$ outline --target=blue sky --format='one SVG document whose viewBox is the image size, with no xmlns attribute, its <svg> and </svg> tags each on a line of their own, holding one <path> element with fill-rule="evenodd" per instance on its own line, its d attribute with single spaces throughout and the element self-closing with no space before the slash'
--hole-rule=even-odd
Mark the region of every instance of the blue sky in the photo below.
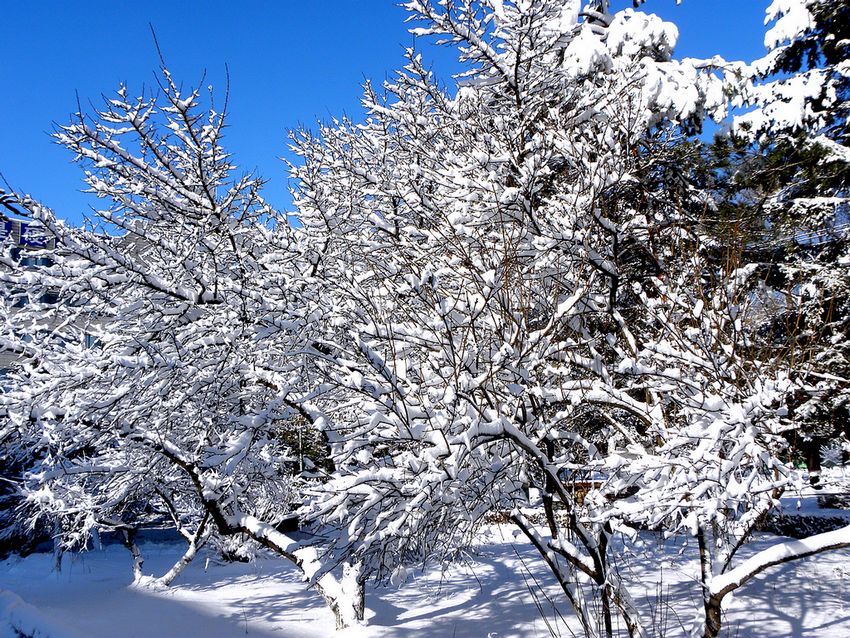
<svg viewBox="0 0 850 638">
<path fill-rule="evenodd" d="M 105 1 L 31 0 L 3 4 L 4 32 L 0 43 L 0 170 L 13 188 L 36 197 L 76 224 L 94 201 L 82 193 L 81 174 L 68 153 L 49 139 L 54 123 L 67 123 L 79 97 L 85 111 L 124 81 L 132 94 L 153 82 L 159 64 L 149 25 L 153 26 L 173 76 L 189 84 L 196 84 L 206 71 L 206 82 L 224 91 L 226 65 L 230 70 L 229 132 L 225 143 L 242 169 L 255 170 L 269 180 L 265 197 L 282 210 L 289 206 L 285 165 L 278 159 L 286 154 L 286 131 L 343 113 L 358 118 L 360 87 L 366 78 L 379 82 L 401 65 L 403 48 L 415 44 L 404 23 L 406 13 L 392 0 L 189 0 Z M 763 16 L 768 0 L 685 0 L 677 7 L 674 0 L 648 0 L 644 8 L 676 23 L 681 31 L 677 56 L 705 57 L 718 53 L 729 59 L 751 59 L 763 53 Z M 446 83 L 455 66 L 453 51 L 435 48 L 416 42 Z M 629 0 L 619 0 L 617 6 L 631 6 Z"/>
</svg>

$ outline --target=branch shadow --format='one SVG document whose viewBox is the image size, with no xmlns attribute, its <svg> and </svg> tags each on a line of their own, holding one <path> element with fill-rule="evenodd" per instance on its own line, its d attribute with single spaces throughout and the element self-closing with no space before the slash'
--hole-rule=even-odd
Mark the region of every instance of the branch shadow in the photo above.
<svg viewBox="0 0 850 638">
<path fill-rule="evenodd" d="M 554 598 L 557 610 L 550 603 L 558 587 L 553 578 L 539 570 L 526 582 L 519 572 L 525 562 L 534 570 L 540 565 L 532 565 L 537 558 L 532 549 L 507 545 L 500 548 L 493 547 L 470 558 L 462 568 L 453 565 L 443 574 L 439 568 L 432 568 L 400 588 L 380 587 L 370 589 L 367 606 L 374 614 L 369 620 L 369 628 L 382 638 L 402 638 L 426 635 L 460 638 L 477 638 L 485 636 L 549 636 L 547 622 L 553 627 L 554 635 L 570 636 L 579 635 L 577 619 L 571 631 L 557 616 L 562 613 L 569 620 L 570 614 L 560 608 L 563 601 Z M 548 619 L 544 619 L 534 600 L 536 594 Z M 538 591 L 533 595 L 528 587 Z"/>
</svg>

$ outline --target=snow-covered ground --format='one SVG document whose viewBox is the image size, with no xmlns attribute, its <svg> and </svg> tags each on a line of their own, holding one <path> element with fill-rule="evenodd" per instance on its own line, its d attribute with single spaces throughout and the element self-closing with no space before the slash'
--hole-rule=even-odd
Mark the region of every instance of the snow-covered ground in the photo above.
<svg viewBox="0 0 850 638">
<path fill-rule="evenodd" d="M 0 638 L 14 637 L 9 620 L 27 630 L 40 629 L 39 638 L 149 638 L 176 637 L 231 638 L 244 635 L 258 637 L 316 638 L 334 635 L 332 618 L 317 595 L 305 590 L 296 570 L 282 560 L 265 559 L 252 564 L 205 565 L 203 557 L 195 561 L 169 590 L 157 591 L 127 587 L 131 579 L 129 553 L 116 545 L 66 558 L 61 575 L 52 571 L 52 556 L 43 553 L 0 563 L 0 599 Z M 339 638 L 396 638 L 420 636 L 524 638 L 573 635 L 565 623 L 579 633 L 565 604 L 527 543 L 514 537 L 509 527 L 493 526 L 482 535 L 480 550 L 447 570 L 413 571 L 404 585 L 368 590 L 368 626 L 352 628 L 338 634 Z M 850 636 L 850 552 L 838 550 L 777 569 L 745 587 L 730 602 L 726 621 L 730 636 L 767 638 L 776 636 L 823 637 Z M 682 636 L 696 608 L 698 593 L 692 576 L 695 565 L 689 561 L 693 547 L 680 554 L 683 541 L 661 541 L 657 535 L 646 533 L 628 551 L 638 553 L 627 562 L 633 566 L 622 574 L 652 598 L 661 593 L 661 604 L 653 607 L 651 636 Z M 177 556 L 178 546 L 166 544 L 145 544 L 146 571 L 162 573 Z M 758 538 L 749 551 L 762 548 L 776 537 Z"/>
</svg>

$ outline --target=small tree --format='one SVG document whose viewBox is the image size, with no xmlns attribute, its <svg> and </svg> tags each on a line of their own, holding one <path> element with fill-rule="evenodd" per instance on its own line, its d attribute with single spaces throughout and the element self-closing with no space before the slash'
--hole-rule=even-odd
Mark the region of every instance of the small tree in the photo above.
<svg viewBox="0 0 850 638">
<path fill-rule="evenodd" d="M 300 482 L 284 469 L 289 452 L 281 436 L 281 425 L 290 419 L 309 390 L 302 375 L 304 353 L 310 348 L 313 317 L 302 312 L 305 287 L 300 247 L 285 219 L 261 199 L 262 181 L 250 175 L 233 177 L 233 166 L 221 145 L 226 115 L 212 103 L 203 111 L 199 90 L 182 91 L 165 70 L 157 96 L 131 99 L 123 86 L 93 118 L 81 113 L 55 135 L 85 167 L 89 190 L 107 204 L 95 214 L 101 229 L 69 228 L 43 206 L 27 197 L 17 197 L 18 208 L 45 227 L 58 243 L 53 265 L 32 271 L 14 270 L 3 277 L 8 290 L 57 291 L 58 303 L 49 306 L 27 305 L 7 315 L 14 329 L 6 332 L 23 354 L 3 402 L 21 443 L 38 450 L 37 461 L 25 476 L 25 490 L 34 509 L 63 519 L 68 533 L 81 537 L 94 527 L 135 525 L 158 503 L 181 529 L 188 526 L 189 551 L 162 580 L 169 580 L 193 554 L 211 522 L 219 535 L 244 534 L 297 564 L 330 605 L 341 627 L 357 614 L 357 604 L 331 574 L 319 573 L 314 554 L 274 528 L 300 498 Z"/>
</svg>

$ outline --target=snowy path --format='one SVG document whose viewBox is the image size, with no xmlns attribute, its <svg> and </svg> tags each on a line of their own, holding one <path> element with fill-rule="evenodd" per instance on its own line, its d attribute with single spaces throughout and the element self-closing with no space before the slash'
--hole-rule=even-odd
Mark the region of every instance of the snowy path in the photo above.
<svg viewBox="0 0 850 638">
<path fill-rule="evenodd" d="M 51 633 L 49 638 L 154 638 L 175 637 L 230 638 L 247 635 L 259 638 L 319 638 L 334 635 L 332 620 L 317 595 L 305 591 L 296 571 L 283 561 L 263 560 L 251 565 L 211 565 L 205 573 L 203 560 L 196 561 L 169 591 L 150 591 L 128 588 L 130 569 L 128 553 L 116 545 L 67 559 L 62 575 L 50 572 L 51 556 L 39 555 L 0 563 L 0 589 L 10 590 L 35 607 L 47 624 L 68 629 L 65 633 Z M 528 547 L 495 529 L 475 556 L 445 572 L 413 573 L 404 586 L 371 590 L 367 600 L 369 624 L 337 634 L 340 638 L 411 638 L 420 636 L 525 638 L 550 637 L 547 622 L 559 636 L 571 635 L 544 592 L 570 617 Z M 733 636 L 760 638 L 787 636 L 806 638 L 831 638 L 850 634 L 850 551 L 823 555 L 771 573 L 744 589 L 732 600 L 726 622 Z M 690 566 L 677 556 L 680 545 L 660 544 L 655 537 L 647 535 L 642 547 L 632 549 L 642 554 L 637 571 L 622 574 L 654 596 L 659 576 L 663 574 L 665 603 L 657 610 L 654 635 L 682 636 L 680 625 L 689 621 L 689 597 L 696 603 L 697 591 L 687 573 Z M 167 545 L 145 545 L 146 570 L 161 572 L 175 556 L 175 548 Z M 534 571 L 544 588 L 537 587 L 527 569 Z M 547 617 L 541 618 L 535 598 Z M 1 621 L 0 638 L 7 638 Z M 673 608 L 685 617 L 678 620 Z"/>
</svg>

